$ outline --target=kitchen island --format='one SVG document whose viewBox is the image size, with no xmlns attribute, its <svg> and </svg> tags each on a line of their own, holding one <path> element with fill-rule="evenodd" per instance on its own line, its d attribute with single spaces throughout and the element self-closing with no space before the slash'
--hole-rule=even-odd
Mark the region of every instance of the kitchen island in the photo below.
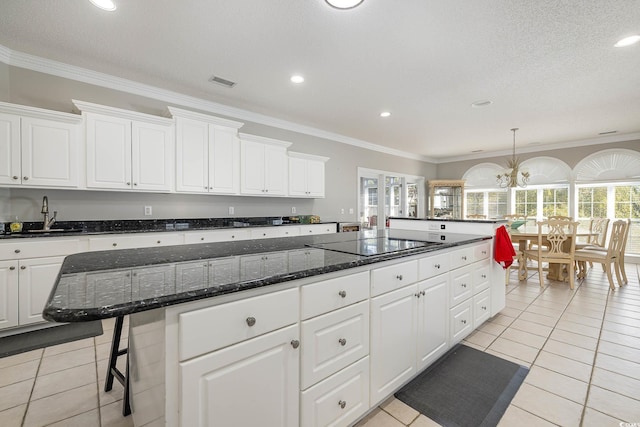
<svg viewBox="0 0 640 427">
<path fill-rule="evenodd" d="M 274 425 L 350 425 L 416 375 L 490 316 L 490 292 L 504 292 L 504 281 L 491 279 L 491 234 L 483 235 L 388 230 L 352 233 L 83 253 L 67 257 L 43 315 L 49 320 L 63 322 L 92 320 L 130 314 L 129 348 L 132 410 L 135 425 Z"/>
</svg>

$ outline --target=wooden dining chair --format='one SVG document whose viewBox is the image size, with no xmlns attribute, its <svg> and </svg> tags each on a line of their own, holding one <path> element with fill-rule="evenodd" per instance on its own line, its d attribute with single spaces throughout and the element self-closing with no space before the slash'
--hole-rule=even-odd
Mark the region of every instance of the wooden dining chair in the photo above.
<svg viewBox="0 0 640 427">
<path fill-rule="evenodd" d="M 535 248 L 524 250 L 524 256 L 525 270 L 528 270 L 528 260 L 536 261 L 539 275 L 540 286 L 544 287 L 543 263 L 558 264 L 567 268 L 570 288 L 574 290 L 574 283 L 575 269 L 574 260 L 576 231 L 579 223 L 565 220 L 557 220 L 537 221 L 538 229 L 538 234 Z"/>
<path fill-rule="evenodd" d="M 625 255 L 627 242 L 630 234 L 631 222 L 630 217 L 627 221 L 627 225 L 625 234 L 620 254 L 620 258 L 617 267 L 620 271 L 620 273 L 623 279 L 623 284 L 627 284 L 628 282 L 625 269 Z"/>
<path fill-rule="evenodd" d="M 629 225 L 629 221 L 619 220 L 613 223 L 609 240 L 606 250 L 595 248 L 588 248 L 576 250 L 574 257 L 579 269 L 578 274 L 578 278 L 585 278 L 587 273 L 586 266 L 586 262 L 603 264 L 609 283 L 610 289 L 615 290 L 615 285 L 613 279 L 613 271 L 615 270 L 617 280 L 620 287 L 624 284 L 623 282 L 620 263 L 624 249 L 625 239 Z"/>
<path fill-rule="evenodd" d="M 592 234 L 588 237 L 586 243 L 576 243 L 576 250 L 581 249 L 590 248 L 595 249 L 604 248 L 605 246 L 608 228 L 610 220 L 607 218 L 592 218 L 589 223 L 589 230 Z"/>
<path fill-rule="evenodd" d="M 573 221 L 573 218 L 568 216 L 556 215 L 551 215 L 549 216 L 548 216 L 547 220 L 560 220 L 569 221 Z"/>
</svg>

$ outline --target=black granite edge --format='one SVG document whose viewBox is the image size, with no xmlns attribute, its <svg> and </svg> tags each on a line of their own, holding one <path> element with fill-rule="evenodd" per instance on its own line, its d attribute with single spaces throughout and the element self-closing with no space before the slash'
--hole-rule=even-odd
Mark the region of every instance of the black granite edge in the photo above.
<svg viewBox="0 0 640 427">
<path fill-rule="evenodd" d="M 125 304 L 98 307 L 94 309 L 59 309 L 51 306 L 50 302 L 57 289 L 52 289 L 49 299 L 43 311 L 43 319 L 54 322 L 76 322 L 97 320 L 131 314 L 199 300 L 267 286 L 362 266 L 433 252 L 486 240 L 492 240 L 492 236 L 470 236 L 469 239 L 458 241 L 442 243 L 442 245 L 426 247 L 420 247 L 374 256 L 357 256 L 344 254 L 345 258 L 354 259 L 348 262 L 281 275 L 276 275 L 249 281 L 230 284 L 151 299 L 135 301 Z M 281 239 L 264 239 L 268 240 L 283 240 Z M 63 274 L 61 270 L 58 279 Z M 234 256 L 228 254 L 224 256 Z M 303 249 L 299 247 L 294 249 Z"/>
<path fill-rule="evenodd" d="M 290 217 L 284 216 L 269 216 L 265 217 L 239 217 L 217 218 L 182 219 L 125 220 L 105 220 L 57 221 L 51 228 L 64 231 L 42 232 L 33 232 L 29 230 L 43 230 L 43 222 L 24 222 L 22 232 L 18 233 L 9 232 L 10 223 L 4 223 L 4 234 L 0 232 L 0 239 L 60 236 L 90 234 L 119 234 L 149 232 L 175 232 L 220 229 L 227 229 L 270 226 L 309 225 L 306 216 Z M 332 221 L 315 223 L 318 224 L 337 224 Z M 302 217 L 304 222 L 299 222 Z"/>
<path fill-rule="evenodd" d="M 438 218 L 436 217 L 432 218 L 396 217 L 389 217 L 389 219 L 404 220 L 427 221 L 436 221 L 453 222 L 486 223 L 505 223 L 509 221 L 502 219 L 464 219 L 442 218 Z"/>
</svg>

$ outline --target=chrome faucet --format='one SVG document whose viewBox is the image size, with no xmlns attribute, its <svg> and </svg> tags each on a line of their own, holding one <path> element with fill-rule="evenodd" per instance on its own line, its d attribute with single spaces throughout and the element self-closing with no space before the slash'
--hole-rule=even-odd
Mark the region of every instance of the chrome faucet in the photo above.
<svg viewBox="0 0 640 427">
<path fill-rule="evenodd" d="M 52 218 L 49 218 L 48 200 L 48 196 L 44 196 L 43 199 L 41 213 L 44 214 L 43 225 L 43 230 L 50 230 L 52 225 L 56 222 L 57 211 L 54 211 L 54 214 Z"/>
</svg>

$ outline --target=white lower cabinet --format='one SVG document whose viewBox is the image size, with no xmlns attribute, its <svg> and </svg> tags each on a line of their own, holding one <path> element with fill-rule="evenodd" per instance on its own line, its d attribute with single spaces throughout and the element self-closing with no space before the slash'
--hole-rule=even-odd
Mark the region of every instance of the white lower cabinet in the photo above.
<svg viewBox="0 0 640 427">
<path fill-rule="evenodd" d="M 418 307 L 417 338 L 416 342 L 417 348 L 417 371 L 424 369 L 446 352 L 449 347 L 449 334 L 448 323 L 449 319 L 448 298 L 449 278 L 448 274 L 442 274 L 431 279 L 418 283 L 418 292 L 420 296 L 418 300 Z"/>
<path fill-rule="evenodd" d="M 250 426 L 295 427 L 299 422 L 299 330 L 297 325 L 293 325 L 193 359 L 180 364 L 180 425 L 185 426 Z"/>
<path fill-rule="evenodd" d="M 18 325 L 18 272 L 16 268 L 17 261 L 0 261 L 0 329 L 13 327 Z"/>
<path fill-rule="evenodd" d="M 460 341 L 470 333 L 473 329 L 472 300 L 468 299 L 451 309 L 450 314 L 451 330 L 450 328 L 451 338 L 451 345 L 452 345 Z"/>
<path fill-rule="evenodd" d="M 416 320 L 417 310 L 417 285 L 411 285 L 371 299 L 371 350 L 370 354 L 371 364 L 370 403 L 374 405 L 380 402 L 413 376 L 416 371 L 415 354 L 417 330 Z"/>
<path fill-rule="evenodd" d="M 328 426 L 337 427 L 350 425 L 369 409 L 369 358 L 366 357 L 301 393 L 300 407 L 301 427 L 321 427 Z"/>
</svg>

